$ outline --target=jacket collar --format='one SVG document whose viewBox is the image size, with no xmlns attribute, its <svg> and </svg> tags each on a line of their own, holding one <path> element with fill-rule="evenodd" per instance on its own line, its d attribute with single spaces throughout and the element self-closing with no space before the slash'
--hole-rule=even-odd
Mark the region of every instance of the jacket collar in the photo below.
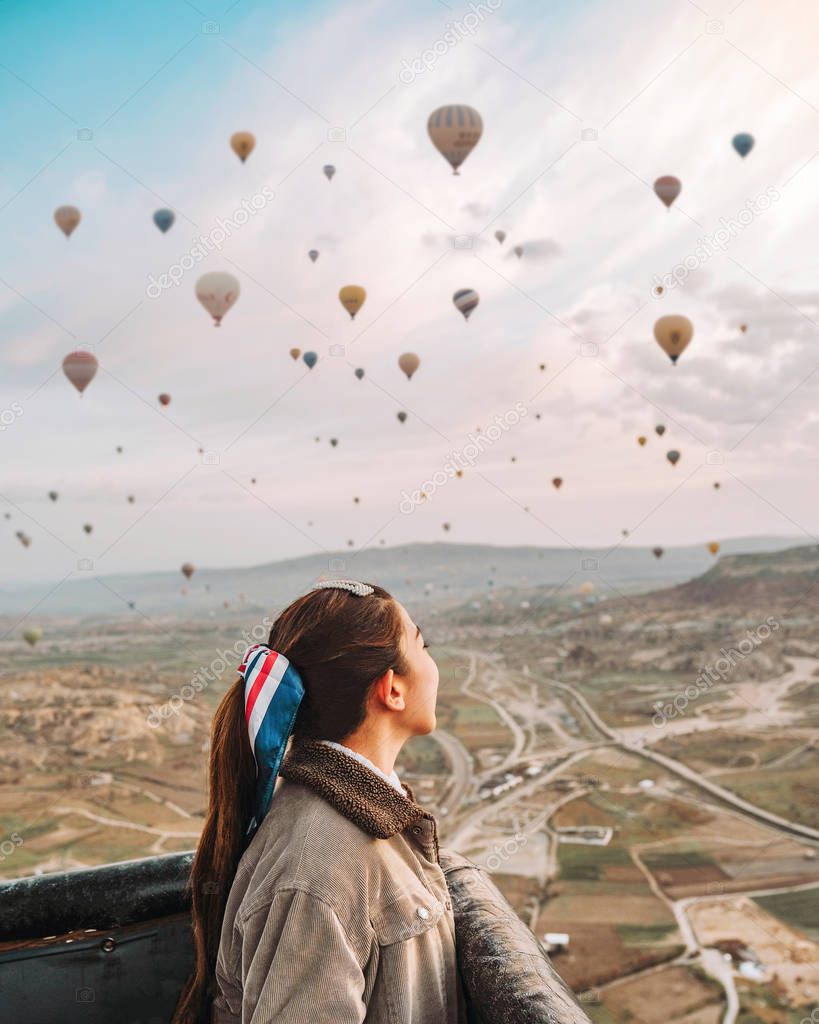
<svg viewBox="0 0 819 1024">
<path fill-rule="evenodd" d="M 294 741 L 280 768 L 279 775 L 291 781 L 311 788 L 326 800 L 341 814 L 375 837 L 386 839 L 414 824 L 421 825 L 425 833 L 429 830 L 436 836 L 435 817 L 415 802 L 413 790 L 404 782 L 409 797 L 402 796 L 396 789 L 354 758 L 343 752 L 314 740 Z"/>
</svg>

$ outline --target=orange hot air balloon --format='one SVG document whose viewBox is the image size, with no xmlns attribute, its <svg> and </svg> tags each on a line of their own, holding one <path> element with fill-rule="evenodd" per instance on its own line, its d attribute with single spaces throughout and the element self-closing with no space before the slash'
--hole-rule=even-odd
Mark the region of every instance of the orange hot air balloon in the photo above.
<svg viewBox="0 0 819 1024">
<path fill-rule="evenodd" d="M 98 360 L 93 354 L 82 350 L 76 350 L 65 357 L 62 364 L 64 374 L 76 389 L 82 394 L 88 385 L 93 380 L 98 368 Z"/>
<path fill-rule="evenodd" d="M 298 348 L 292 348 L 288 351 L 291 357 L 294 361 L 299 359 L 302 351 Z"/>
<path fill-rule="evenodd" d="M 553 485 L 558 491 L 562 485 L 563 481 L 562 477 L 555 477 L 552 481 Z"/>
<path fill-rule="evenodd" d="M 398 360 L 399 367 L 406 375 L 409 381 L 420 365 L 420 358 L 414 353 L 403 353 Z"/>
<path fill-rule="evenodd" d="M 164 407 L 169 405 L 171 401 L 171 396 L 166 393 L 161 393 L 158 397 L 159 403 Z"/>
<path fill-rule="evenodd" d="M 748 325 L 744 323 L 740 325 L 740 329 L 742 333 L 746 333 L 748 328 Z"/>
<path fill-rule="evenodd" d="M 680 354 L 684 351 L 693 337 L 694 329 L 693 325 L 688 318 L 679 315 L 663 316 L 655 322 L 654 329 L 655 339 L 671 360 L 675 365 Z"/>
<path fill-rule="evenodd" d="M 256 141 L 255 137 L 252 133 L 244 131 L 240 131 L 235 133 L 231 136 L 230 143 L 232 149 L 240 159 L 244 163 L 255 147 Z"/>
<path fill-rule="evenodd" d="M 74 206 L 69 205 L 65 205 L 57 208 L 54 213 L 54 219 L 61 231 L 69 238 L 80 222 L 81 218 L 81 213 L 79 209 Z"/>
<path fill-rule="evenodd" d="M 682 185 L 679 179 L 673 176 L 662 176 L 657 178 L 654 184 L 654 189 L 655 193 L 665 205 L 669 208 L 681 192 Z"/>
<path fill-rule="evenodd" d="M 181 566 L 181 571 L 186 578 L 186 579 L 190 580 L 195 570 L 194 564 L 187 562 Z"/>
<path fill-rule="evenodd" d="M 637 441 L 640 446 L 644 446 L 647 442 L 647 438 L 646 437 L 641 435 L 637 437 Z"/>
<path fill-rule="evenodd" d="M 720 543 L 713 541 L 709 542 L 707 546 L 709 551 L 713 556 L 717 555 L 720 549 Z"/>
<path fill-rule="evenodd" d="M 344 307 L 349 313 L 353 320 L 357 313 L 363 305 L 366 299 L 366 292 L 363 287 L 354 285 L 348 285 L 342 287 L 339 292 L 339 300 Z"/>
</svg>

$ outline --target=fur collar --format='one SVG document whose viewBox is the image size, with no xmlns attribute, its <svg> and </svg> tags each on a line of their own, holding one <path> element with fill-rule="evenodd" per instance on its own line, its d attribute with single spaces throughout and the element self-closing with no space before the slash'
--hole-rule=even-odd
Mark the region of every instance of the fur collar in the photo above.
<svg viewBox="0 0 819 1024">
<path fill-rule="evenodd" d="M 330 803 L 336 810 L 370 834 L 378 838 L 389 838 L 413 824 L 431 820 L 434 835 L 435 831 L 435 817 L 415 802 L 413 790 L 404 783 L 409 796 L 404 798 L 396 789 L 358 761 L 343 752 L 313 740 L 294 741 L 280 767 L 279 775 L 293 782 L 308 786 Z"/>
</svg>

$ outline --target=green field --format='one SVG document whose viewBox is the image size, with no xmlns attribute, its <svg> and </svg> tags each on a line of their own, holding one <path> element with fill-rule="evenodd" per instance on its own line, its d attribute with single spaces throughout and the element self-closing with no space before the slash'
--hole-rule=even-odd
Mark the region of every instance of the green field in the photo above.
<svg viewBox="0 0 819 1024">
<path fill-rule="evenodd" d="M 803 932 L 812 939 L 819 941 L 819 886 L 814 889 L 755 897 L 754 901 L 771 914 L 787 924 Z"/>
</svg>

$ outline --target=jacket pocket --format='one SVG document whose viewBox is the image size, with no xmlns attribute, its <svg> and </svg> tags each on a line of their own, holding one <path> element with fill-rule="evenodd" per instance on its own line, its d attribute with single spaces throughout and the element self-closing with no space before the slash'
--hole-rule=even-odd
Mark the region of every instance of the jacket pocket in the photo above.
<svg viewBox="0 0 819 1024">
<path fill-rule="evenodd" d="M 445 911 L 445 905 L 431 893 L 425 890 L 421 894 L 408 893 L 380 908 L 373 916 L 372 923 L 379 945 L 387 946 L 410 939 L 436 927 Z"/>
</svg>

